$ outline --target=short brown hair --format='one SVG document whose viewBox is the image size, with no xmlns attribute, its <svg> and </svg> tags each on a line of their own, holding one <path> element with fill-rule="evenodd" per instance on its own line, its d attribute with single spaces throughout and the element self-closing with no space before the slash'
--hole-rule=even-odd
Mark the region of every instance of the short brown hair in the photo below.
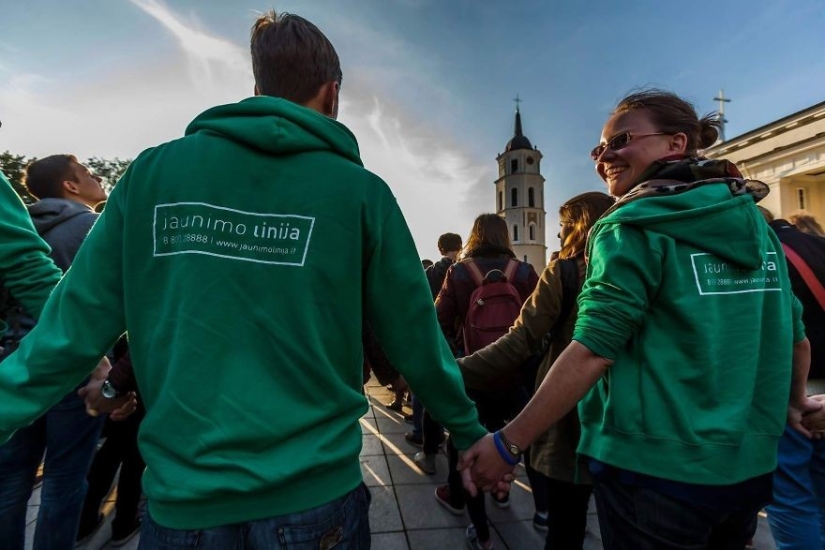
<svg viewBox="0 0 825 550">
<path fill-rule="evenodd" d="M 57 154 L 33 161 L 26 167 L 23 184 L 31 195 L 38 199 L 53 198 L 63 198 L 63 182 L 67 180 L 74 180 L 74 175 L 71 164 L 79 162 L 74 155 L 64 154 Z"/>
<path fill-rule="evenodd" d="M 252 27 L 251 40 L 251 52 L 253 72 L 258 93 L 270 96 L 283 98 L 299 104 L 304 104 L 317 95 L 321 86 L 331 81 L 341 82 L 342 76 L 339 58 L 332 44 L 316 26 L 302 17 L 286 13 L 277 14 L 274 10 L 260 16 Z"/>
<path fill-rule="evenodd" d="M 668 134 L 684 133 L 687 137 L 686 155 L 696 155 L 698 150 L 708 148 L 716 142 L 721 124 L 716 114 L 708 114 L 700 119 L 693 105 L 675 94 L 664 90 L 653 88 L 648 88 L 629 94 L 619 102 L 613 114 L 619 114 L 638 109 L 644 109 L 649 116 L 651 121 L 658 131 Z"/>
<path fill-rule="evenodd" d="M 462 246 L 462 239 L 460 235 L 453 233 L 445 233 L 439 237 L 437 245 L 440 252 L 444 253 L 449 252 L 460 251 Z"/>
<path fill-rule="evenodd" d="M 501 248 L 510 249 L 511 243 L 507 223 L 503 218 L 496 214 L 489 213 L 480 215 L 475 219 L 474 224 L 464 250 L 463 256 L 466 257 L 474 250 L 485 245 L 492 245 Z"/>
<path fill-rule="evenodd" d="M 589 232 L 593 225 L 609 208 L 615 204 L 615 199 L 602 192 L 587 192 L 571 198 L 559 208 L 559 217 L 560 223 L 572 226 L 572 230 L 566 235 L 559 254 L 559 258 L 564 259 L 575 257 L 584 251 Z"/>
</svg>

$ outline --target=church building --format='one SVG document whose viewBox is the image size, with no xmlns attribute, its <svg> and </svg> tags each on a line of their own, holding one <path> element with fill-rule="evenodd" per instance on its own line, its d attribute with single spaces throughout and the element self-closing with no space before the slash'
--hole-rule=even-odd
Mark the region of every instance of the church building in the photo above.
<svg viewBox="0 0 825 550">
<path fill-rule="evenodd" d="M 708 148 L 704 153 L 709 158 L 726 159 L 735 163 L 746 178 L 760 180 L 770 186 L 771 192 L 760 204 L 768 209 L 777 217 L 785 217 L 797 210 L 806 210 L 813 215 L 822 223 L 825 219 L 825 101 Z"/>
</svg>

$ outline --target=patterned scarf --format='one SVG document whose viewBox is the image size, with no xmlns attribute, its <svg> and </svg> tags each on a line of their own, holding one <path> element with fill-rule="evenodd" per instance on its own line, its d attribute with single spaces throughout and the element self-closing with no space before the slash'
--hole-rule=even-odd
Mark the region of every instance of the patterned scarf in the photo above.
<svg viewBox="0 0 825 550">
<path fill-rule="evenodd" d="M 713 160 L 700 157 L 687 157 L 680 154 L 655 161 L 640 177 L 638 184 L 616 202 L 605 215 L 634 200 L 654 196 L 679 194 L 707 184 L 726 184 L 733 195 L 750 194 L 757 203 L 769 194 L 769 187 L 762 182 L 755 180 L 746 180 L 734 164 L 726 160 Z"/>
</svg>

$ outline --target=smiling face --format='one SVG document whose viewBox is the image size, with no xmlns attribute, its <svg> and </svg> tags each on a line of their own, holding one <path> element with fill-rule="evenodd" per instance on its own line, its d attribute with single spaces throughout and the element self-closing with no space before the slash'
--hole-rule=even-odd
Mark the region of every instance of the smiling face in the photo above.
<svg viewBox="0 0 825 550">
<path fill-rule="evenodd" d="M 630 191 L 644 171 L 654 162 L 667 156 L 684 152 L 686 139 L 685 134 L 674 134 L 652 135 L 660 131 L 653 123 L 644 109 L 636 109 L 613 115 L 603 127 L 600 143 L 605 143 L 614 137 L 628 131 L 631 136 L 626 145 L 618 150 L 605 148 L 595 161 L 597 174 L 606 182 L 610 195 L 620 197 Z"/>
</svg>

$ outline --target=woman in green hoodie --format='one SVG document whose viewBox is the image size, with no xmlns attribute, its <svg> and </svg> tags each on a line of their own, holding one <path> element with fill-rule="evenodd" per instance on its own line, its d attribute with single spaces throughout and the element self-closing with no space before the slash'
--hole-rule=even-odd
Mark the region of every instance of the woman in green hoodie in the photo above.
<svg viewBox="0 0 825 550">
<path fill-rule="evenodd" d="M 468 489 L 493 489 L 528 445 L 578 403 L 582 430 L 579 448 L 592 474 L 604 548 L 743 548 L 756 529 L 756 512 L 769 501 L 779 439 L 787 419 L 802 432 L 801 414 L 821 408 L 804 393 L 810 351 L 801 322 L 801 308 L 792 294 L 781 246 L 754 206 L 768 191 L 764 184 L 745 180 L 731 162 L 702 159 L 697 152 L 716 141 L 718 122 L 710 116 L 699 119 L 692 105 L 670 92 L 647 90 L 624 97 L 604 126 L 600 143 L 591 152 L 597 171 L 618 203 L 594 225 L 587 246 L 588 265 L 572 342 L 558 358 L 531 402 L 510 425 L 477 443 L 463 458 Z"/>
</svg>

